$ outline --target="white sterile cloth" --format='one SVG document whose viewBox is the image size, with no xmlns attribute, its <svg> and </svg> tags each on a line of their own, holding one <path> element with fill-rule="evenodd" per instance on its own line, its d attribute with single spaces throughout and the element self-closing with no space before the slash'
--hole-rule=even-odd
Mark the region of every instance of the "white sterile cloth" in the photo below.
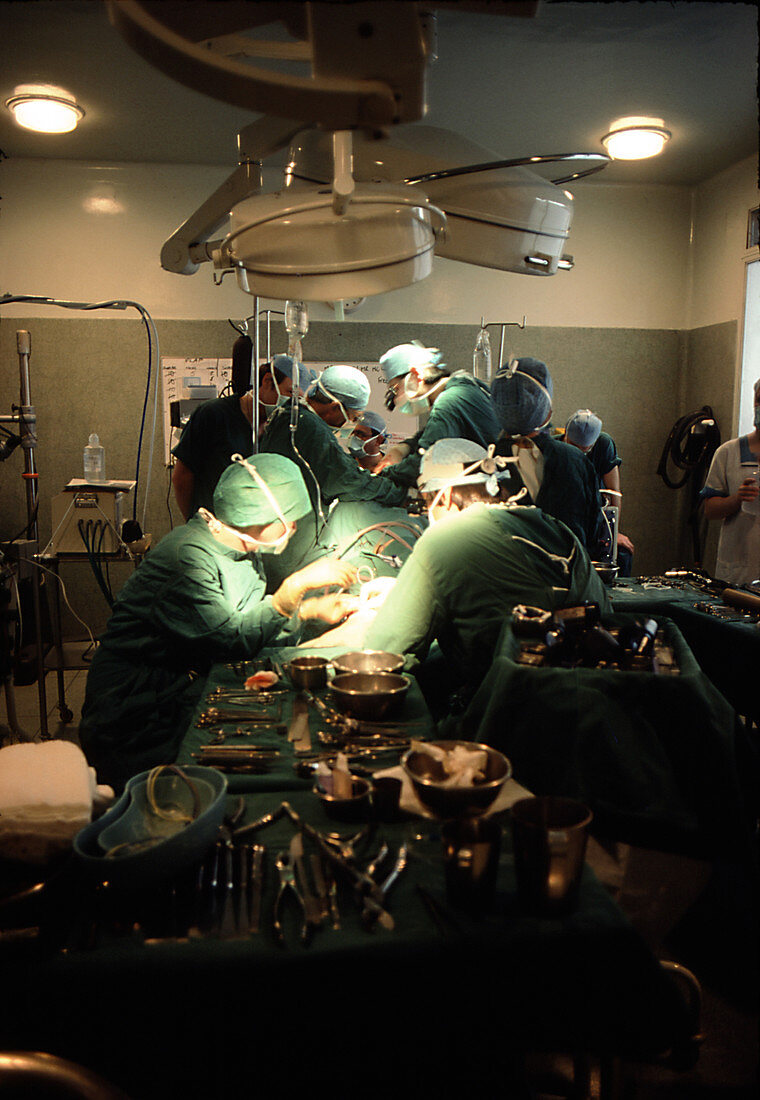
<svg viewBox="0 0 760 1100">
<path fill-rule="evenodd" d="M 99 811 L 114 800 L 114 791 L 108 786 L 98 786 L 94 769 L 89 767 L 82 751 L 77 745 L 63 740 L 37 743 L 19 743 L 0 749 L 0 857 L 35 863 L 45 863 L 55 854 L 70 847 L 75 834 L 91 821 L 95 804 Z"/>
</svg>

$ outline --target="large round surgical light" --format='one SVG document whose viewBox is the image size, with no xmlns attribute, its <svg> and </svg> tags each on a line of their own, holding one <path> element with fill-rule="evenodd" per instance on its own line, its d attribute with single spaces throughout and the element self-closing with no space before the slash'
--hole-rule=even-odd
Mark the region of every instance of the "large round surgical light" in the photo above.
<svg viewBox="0 0 760 1100">
<path fill-rule="evenodd" d="M 74 130 L 85 113 L 70 93 L 60 87 L 44 84 L 28 84 L 17 86 L 5 105 L 14 115 L 17 124 L 32 131 L 46 133 L 66 133 Z"/>
<path fill-rule="evenodd" d="M 616 120 L 610 127 L 610 131 L 601 140 L 610 156 L 616 160 L 631 160 L 644 159 L 661 154 L 672 133 L 664 128 L 664 119 L 635 116 L 631 116 Z"/>
</svg>

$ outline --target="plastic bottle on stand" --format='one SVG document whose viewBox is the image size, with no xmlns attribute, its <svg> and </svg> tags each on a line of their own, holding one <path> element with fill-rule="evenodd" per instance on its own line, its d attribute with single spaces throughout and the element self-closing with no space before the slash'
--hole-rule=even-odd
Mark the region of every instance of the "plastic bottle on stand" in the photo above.
<svg viewBox="0 0 760 1100">
<path fill-rule="evenodd" d="M 492 361 L 489 335 L 483 319 L 476 342 L 473 354 L 473 373 L 476 378 L 490 386 L 492 378 Z"/>
<path fill-rule="evenodd" d="M 84 449 L 84 481 L 95 483 L 105 482 L 105 454 L 104 447 L 100 445 L 99 437 L 95 432 L 89 435 L 89 443 Z"/>
</svg>

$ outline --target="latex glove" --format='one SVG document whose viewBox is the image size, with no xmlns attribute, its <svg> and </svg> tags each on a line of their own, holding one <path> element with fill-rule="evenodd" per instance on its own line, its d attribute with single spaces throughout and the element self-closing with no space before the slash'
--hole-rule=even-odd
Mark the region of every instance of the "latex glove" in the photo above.
<svg viewBox="0 0 760 1100">
<path fill-rule="evenodd" d="M 335 558 L 321 558 L 285 579 L 272 597 L 272 606 L 280 614 L 286 617 L 292 615 L 299 601 L 306 591 L 314 588 L 334 586 L 346 587 L 355 582 L 358 570 L 354 566 Z"/>
<path fill-rule="evenodd" d="M 337 586 L 345 589 L 355 582 L 357 578 L 357 567 L 337 558 L 325 557 L 317 560 L 306 566 L 291 576 L 288 580 L 302 592 L 315 588 L 326 586 Z"/>
<path fill-rule="evenodd" d="M 304 600 L 299 609 L 299 616 L 302 620 L 317 619 L 332 624 L 340 623 L 343 619 L 357 611 L 359 606 L 358 597 L 342 593 L 334 593 Z"/>
<path fill-rule="evenodd" d="M 381 460 L 373 468 L 372 473 L 376 474 L 386 467 L 392 465 L 396 464 L 406 457 L 410 452 L 409 447 L 403 443 L 389 448 L 385 455 L 381 457 Z"/>
</svg>

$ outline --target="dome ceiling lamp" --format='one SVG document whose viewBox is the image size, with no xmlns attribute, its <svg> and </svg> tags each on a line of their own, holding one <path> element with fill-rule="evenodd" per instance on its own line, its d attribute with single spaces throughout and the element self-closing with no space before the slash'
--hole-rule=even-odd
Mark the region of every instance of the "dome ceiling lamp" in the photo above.
<svg viewBox="0 0 760 1100">
<path fill-rule="evenodd" d="M 47 84 L 24 84 L 16 87 L 12 96 L 5 101 L 5 106 L 10 110 L 19 126 L 32 131 L 43 133 L 67 133 L 73 131 L 85 114 L 84 110 L 76 101 L 73 95 L 63 88 Z"/>
<path fill-rule="evenodd" d="M 664 119 L 640 116 L 627 116 L 611 123 L 610 131 L 602 137 L 601 141 L 610 157 L 615 160 L 633 160 L 644 159 L 661 154 L 672 133 L 664 127 Z"/>
</svg>

